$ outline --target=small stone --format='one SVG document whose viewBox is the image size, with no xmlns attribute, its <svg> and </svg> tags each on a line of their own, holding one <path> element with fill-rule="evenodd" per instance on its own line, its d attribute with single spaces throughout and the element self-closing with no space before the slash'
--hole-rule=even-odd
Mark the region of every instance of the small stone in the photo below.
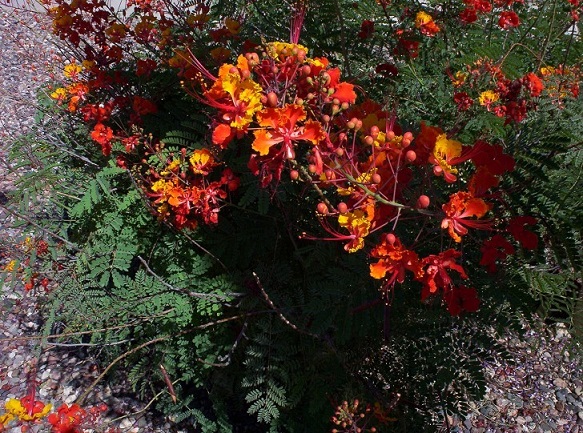
<svg viewBox="0 0 583 433">
<path fill-rule="evenodd" d="M 496 414 L 496 408 L 492 405 L 488 404 L 486 405 L 480 409 L 480 413 L 487 417 L 493 415 L 495 412 Z"/>
<path fill-rule="evenodd" d="M 553 383 L 556 387 L 561 388 L 566 388 L 568 387 L 568 383 L 564 380 L 560 378 L 555 378 L 553 381 Z"/>
<path fill-rule="evenodd" d="M 567 390 L 565 389 L 560 389 L 556 391 L 555 394 L 558 400 L 563 402 L 566 401 L 567 394 Z"/>
<path fill-rule="evenodd" d="M 555 409 L 559 412 L 563 412 L 565 409 L 565 405 L 562 401 L 558 401 L 555 405 Z"/>
<path fill-rule="evenodd" d="M 579 411 L 578 414 L 579 419 L 583 420 L 583 411 Z"/>
<path fill-rule="evenodd" d="M 471 429 L 473 427 L 471 418 L 466 418 L 463 423 L 464 427 L 467 429 Z"/>
<path fill-rule="evenodd" d="M 541 427 L 542 431 L 552 431 L 557 428 L 557 424 L 551 420 L 547 420 L 546 422 L 541 423 Z"/>
<path fill-rule="evenodd" d="M 485 428 L 481 427 L 474 427 L 469 431 L 472 433 L 483 433 L 485 432 Z"/>
<path fill-rule="evenodd" d="M 510 403 L 510 401 L 504 398 L 498 398 L 496 401 L 496 405 L 501 408 L 503 408 L 509 405 Z"/>
<path fill-rule="evenodd" d="M 517 424 L 521 425 L 526 424 L 527 420 L 523 417 L 521 416 L 517 416 L 515 420 Z"/>
<path fill-rule="evenodd" d="M 133 427 L 133 426 L 135 422 L 136 421 L 131 418 L 125 418 L 120 422 L 119 427 L 122 430 L 128 430 Z"/>
</svg>

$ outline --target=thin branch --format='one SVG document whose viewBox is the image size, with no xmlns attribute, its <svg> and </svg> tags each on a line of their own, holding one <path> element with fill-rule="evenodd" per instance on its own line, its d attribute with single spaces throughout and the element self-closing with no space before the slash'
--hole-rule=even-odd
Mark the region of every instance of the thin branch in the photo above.
<svg viewBox="0 0 583 433">
<path fill-rule="evenodd" d="M 172 291 L 182 293 L 192 297 L 205 299 L 210 298 L 219 298 L 223 300 L 230 300 L 227 296 L 223 295 L 213 294 L 209 294 L 187 291 L 189 290 L 177 288 L 168 283 L 160 276 L 153 271 L 145 260 L 141 256 L 137 256 L 138 260 L 143 264 L 147 272 L 154 277 L 159 281 L 166 287 Z M 242 296 L 242 293 L 233 293 L 230 295 L 237 296 Z"/>
<path fill-rule="evenodd" d="M 264 289 L 262 284 L 257 274 L 253 272 L 257 285 L 261 292 L 264 298 L 269 305 L 276 313 L 279 317 L 285 324 L 293 329 L 298 332 L 307 335 L 322 341 L 322 337 L 318 335 L 305 330 L 299 328 L 294 324 L 288 320 L 274 304 L 269 297 Z"/>
</svg>

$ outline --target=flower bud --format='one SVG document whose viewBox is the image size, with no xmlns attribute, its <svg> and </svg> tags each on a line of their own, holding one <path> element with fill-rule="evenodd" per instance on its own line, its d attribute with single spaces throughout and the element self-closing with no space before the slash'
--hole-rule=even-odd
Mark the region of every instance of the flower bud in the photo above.
<svg viewBox="0 0 583 433">
<path fill-rule="evenodd" d="M 422 209 L 423 209 L 427 208 L 430 204 L 430 200 L 428 196 L 426 195 L 420 195 L 417 201 L 417 208 Z"/>
</svg>

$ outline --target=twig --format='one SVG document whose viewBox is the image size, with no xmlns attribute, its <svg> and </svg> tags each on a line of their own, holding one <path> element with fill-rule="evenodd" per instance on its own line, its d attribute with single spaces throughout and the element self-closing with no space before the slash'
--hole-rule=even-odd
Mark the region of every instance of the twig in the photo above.
<svg viewBox="0 0 583 433">
<path fill-rule="evenodd" d="M 213 326 L 245 317 L 244 315 L 239 315 L 237 316 L 233 316 L 221 319 L 188 329 L 173 335 L 164 335 L 141 344 L 130 350 L 115 358 L 93 382 L 89 386 L 76 401 L 77 404 L 82 405 L 85 399 L 93 389 L 117 363 L 134 353 L 138 352 L 138 351 L 151 345 L 159 343 L 173 337 L 177 337 L 197 330 L 201 330 Z"/>
<path fill-rule="evenodd" d="M 79 252 L 82 250 L 73 243 L 64 238 L 57 234 L 45 228 L 34 222 L 29 218 L 16 212 L 15 212 L 6 206 L 0 203 L 0 207 L 13 216 L 22 219 L 28 223 L 39 229 L 43 232 L 48 234 L 57 239 L 65 243 L 75 251 Z"/>
<path fill-rule="evenodd" d="M 227 296 L 223 295 L 213 294 L 209 294 L 193 292 L 183 289 L 177 288 L 168 283 L 151 269 L 148 264 L 141 256 L 137 256 L 138 260 L 145 266 L 147 272 L 157 279 L 159 281 L 166 287 L 173 291 L 185 294 L 192 297 L 205 299 L 210 298 L 219 298 L 225 300 L 229 300 Z M 237 296 L 242 296 L 242 293 L 233 293 L 230 295 Z"/>
<path fill-rule="evenodd" d="M 320 336 L 299 328 L 288 320 L 274 304 L 269 297 L 264 289 L 260 280 L 257 274 L 254 271 L 253 274 L 256 280 L 257 285 L 266 301 L 284 323 L 296 331 L 303 334 L 308 335 L 321 341 L 322 337 Z"/>
</svg>

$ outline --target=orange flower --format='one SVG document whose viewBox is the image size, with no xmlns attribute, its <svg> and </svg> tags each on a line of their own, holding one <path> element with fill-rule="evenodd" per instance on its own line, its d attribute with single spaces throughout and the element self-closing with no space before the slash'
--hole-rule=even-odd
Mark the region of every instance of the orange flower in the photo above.
<svg viewBox="0 0 583 433">
<path fill-rule="evenodd" d="M 284 154 L 286 159 L 291 159 L 295 158 L 295 152 L 293 148 L 293 142 L 298 141 L 308 141 L 315 145 L 326 136 L 319 122 L 309 120 L 302 126 L 297 126 L 297 122 L 303 121 L 306 117 L 306 113 L 302 107 L 298 105 L 289 104 L 282 108 L 269 108 L 262 111 L 257 114 L 258 123 L 262 127 L 270 129 L 261 129 L 254 132 L 255 138 L 252 145 L 253 150 L 257 151 L 262 156 L 266 155 L 270 152 L 270 148 L 276 144 L 283 143 L 283 148 L 279 151 Z"/>
<path fill-rule="evenodd" d="M 438 33 L 440 30 L 439 26 L 437 26 L 430 15 L 425 12 L 421 11 L 416 14 L 415 26 L 420 30 L 422 34 L 431 37 Z"/>
<path fill-rule="evenodd" d="M 371 251 L 371 256 L 379 259 L 379 261 L 370 265 L 370 275 L 376 279 L 382 279 L 388 276 L 389 279 L 385 285 L 387 287 L 397 282 L 402 283 L 405 278 L 405 274 L 407 270 L 413 273 L 415 279 L 420 280 L 423 276 L 424 272 L 422 268 L 422 264 L 415 252 L 408 250 L 402 246 L 401 242 L 397 238 L 392 244 L 385 237 L 381 243 Z"/>
<path fill-rule="evenodd" d="M 491 221 L 483 221 L 469 220 L 468 218 L 472 217 L 481 218 L 490 210 L 491 206 L 481 199 L 473 197 L 473 195 L 467 192 L 458 192 L 451 195 L 449 202 L 443 205 L 442 208 L 446 215 L 441 224 L 442 229 L 448 229 L 450 236 L 457 242 L 461 242 L 461 237 L 469 232 L 467 227 L 478 229 L 489 229 Z"/>
</svg>

